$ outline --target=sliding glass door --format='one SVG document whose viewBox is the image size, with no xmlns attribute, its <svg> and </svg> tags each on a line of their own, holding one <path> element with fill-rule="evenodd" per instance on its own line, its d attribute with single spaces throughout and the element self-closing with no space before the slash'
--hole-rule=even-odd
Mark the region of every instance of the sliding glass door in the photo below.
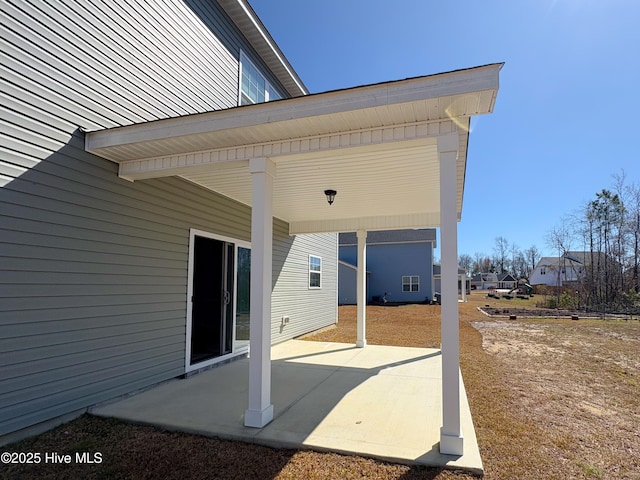
<svg viewBox="0 0 640 480">
<path fill-rule="evenodd" d="M 250 273 L 251 250 L 228 240 L 206 235 L 193 234 L 191 242 L 192 258 L 190 266 L 191 294 L 188 347 L 187 369 L 194 366 L 211 363 L 217 358 L 245 350 L 249 345 Z"/>
</svg>

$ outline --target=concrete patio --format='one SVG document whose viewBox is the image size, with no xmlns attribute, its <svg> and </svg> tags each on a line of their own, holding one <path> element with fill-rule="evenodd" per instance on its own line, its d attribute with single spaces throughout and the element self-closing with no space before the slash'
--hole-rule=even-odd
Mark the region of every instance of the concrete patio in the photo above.
<svg viewBox="0 0 640 480">
<path fill-rule="evenodd" d="M 249 363 L 246 357 L 185 379 L 173 380 L 138 394 L 93 408 L 90 413 L 181 431 L 278 447 L 336 452 L 366 456 L 393 462 L 461 469 L 483 474 L 483 468 L 464 387 L 461 382 L 461 417 L 464 440 L 464 456 L 443 455 L 439 453 L 440 429 L 442 422 L 441 353 L 435 349 L 397 347 L 370 345 L 363 349 L 347 344 L 292 340 L 272 347 L 272 401 L 275 408 L 274 420 L 262 429 L 245 427 L 243 421 L 247 404 Z"/>
</svg>

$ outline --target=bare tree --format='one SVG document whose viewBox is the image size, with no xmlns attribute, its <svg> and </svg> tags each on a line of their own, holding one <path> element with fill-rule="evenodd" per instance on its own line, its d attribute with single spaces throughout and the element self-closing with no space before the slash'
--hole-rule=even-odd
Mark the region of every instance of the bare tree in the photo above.
<svg viewBox="0 0 640 480">
<path fill-rule="evenodd" d="M 629 260 L 631 271 L 631 287 L 635 293 L 640 293 L 640 184 L 635 183 L 627 187 L 627 194 L 628 222 L 627 226 L 630 237 L 630 260 Z"/>
<path fill-rule="evenodd" d="M 618 243 L 617 237 L 622 234 L 619 230 L 620 223 L 625 211 L 623 203 L 618 194 L 613 193 L 606 189 L 596 194 L 596 199 L 589 202 L 587 209 L 587 218 L 590 226 L 591 268 L 595 268 L 596 274 L 592 276 L 596 282 L 592 287 L 599 302 L 604 304 L 615 302 L 621 287 L 622 267 L 618 261 L 620 253 L 613 250 Z"/>
<path fill-rule="evenodd" d="M 624 270 L 626 263 L 626 254 L 628 237 L 627 218 L 628 212 L 625 205 L 627 200 L 626 197 L 628 191 L 625 184 L 626 180 L 626 176 L 623 169 L 620 174 L 614 174 L 614 189 L 621 202 L 620 208 L 615 218 L 614 233 L 615 237 L 614 246 L 612 253 L 613 258 L 615 261 L 614 268 L 614 272 L 620 293 L 626 291 Z"/>
<path fill-rule="evenodd" d="M 474 275 L 480 273 L 486 273 L 483 269 L 484 264 L 484 260 L 487 256 L 483 253 L 479 252 L 475 252 L 474 255 L 473 260 L 472 275 Z"/>
<path fill-rule="evenodd" d="M 549 231 L 546 239 L 548 246 L 556 251 L 558 255 L 558 266 L 555 273 L 556 277 L 556 294 L 559 304 L 560 296 L 560 287 L 567 281 L 567 254 L 571 249 L 572 233 L 568 226 L 568 223 L 565 217 L 561 223 Z"/>
<path fill-rule="evenodd" d="M 524 255 L 526 263 L 526 277 L 528 278 L 541 258 L 541 253 L 535 245 L 529 246 L 529 248 L 525 250 Z"/>
<path fill-rule="evenodd" d="M 458 263 L 459 267 L 464 269 L 466 270 L 467 274 L 471 274 L 473 265 L 473 259 L 470 255 L 466 254 L 462 254 L 459 256 Z"/>
<path fill-rule="evenodd" d="M 496 267 L 497 273 L 505 273 L 508 269 L 508 261 L 509 243 L 504 237 L 500 236 L 495 239 L 496 243 L 494 247 L 494 263 Z"/>
<path fill-rule="evenodd" d="M 524 276 L 524 257 L 519 247 L 515 243 L 511 243 L 509 251 L 510 251 L 509 267 L 508 269 L 516 278 L 520 278 Z"/>
<path fill-rule="evenodd" d="M 493 273 L 496 269 L 494 264 L 492 264 L 491 260 L 487 255 L 483 260 L 482 271 L 486 273 L 492 272 Z"/>
<path fill-rule="evenodd" d="M 527 267 L 527 262 L 525 256 L 522 251 L 518 250 L 515 254 L 512 260 L 512 266 L 513 274 L 518 278 L 528 278 L 529 274 Z"/>
</svg>

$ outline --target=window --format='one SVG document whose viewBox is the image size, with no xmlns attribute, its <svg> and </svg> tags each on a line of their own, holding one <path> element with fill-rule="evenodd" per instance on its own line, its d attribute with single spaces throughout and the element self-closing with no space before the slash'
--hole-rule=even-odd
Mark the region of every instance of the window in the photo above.
<svg viewBox="0 0 640 480">
<path fill-rule="evenodd" d="M 545 275 L 546 274 L 546 270 L 543 266 L 543 268 L 541 268 L 541 275 Z"/>
<path fill-rule="evenodd" d="M 419 292 L 419 276 L 402 276 L 402 292 Z"/>
<path fill-rule="evenodd" d="M 241 52 L 240 63 L 240 88 L 239 101 L 240 105 L 259 103 L 282 98 L 281 96 L 265 78 L 243 52 Z"/>
<path fill-rule="evenodd" d="M 322 258 L 310 255 L 309 258 L 309 288 L 321 288 L 321 277 L 322 271 L 321 267 L 322 263 Z"/>
</svg>

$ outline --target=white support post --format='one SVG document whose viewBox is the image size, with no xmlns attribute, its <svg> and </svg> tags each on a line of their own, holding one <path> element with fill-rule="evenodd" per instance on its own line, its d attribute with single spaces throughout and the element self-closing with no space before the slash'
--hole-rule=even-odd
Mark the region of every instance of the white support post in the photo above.
<svg viewBox="0 0 640 480">
<path fill-rule="evenodd" d="M 357 231 L 357 336 L 356 347 L 363 348 L 366 346 L 366 303 L 367 299 L 366 284 L 366 243 L 367 233 L 364 229 Z"/>
<path fill-rule="evenodd" d="M 462 302 L 466 302 L 466 276 L 465 274 L 461 274 L 460 276 L 459 274 L 459 279 L 461 287 L 461 292 Z"/>
<path fill-rule="evenodd" d="M 270 401 L 271 387 L 271 304 L 272 282 L 273 192 L 273 182 L 276 171 L 275 165 L 269 158 L 254 158 L 249 161 L 249 170 L 252 175 L 251 247 L 252 251 L 250 290 L 250 347 L 249 370 L 249 389 L 248 408 L 245 413 L 244 425 L 250 427 L 262 428 L 273 419 L 274 409 Z"/>
<path fill-rule="evenodd" d="M 442 408 L 443 420 L 440 439 L 440 452 L 444 454 L 463 455 L 463 438 L 461 428 L 460 395 L 458 294 L 457 283 L 458 275 L 457 252 L 457 175 L 458 134 L 455 133 L 438 137 L 438 151 L 440 163 L 440 219 L 441 271 L 441 316 L 442 370 Z"/>
<path fill-rule="evenodd" d="M 431 302 L 435 302 L 436 299 L 435 294 L 436 293 L 435 288 L 435 277 L 433 269 L 434 265 L 434 260 L 435 259 L 431 258 Z M 431 249 L 433 255 L 433 248 L 432 250 Z"/>
</svg>

